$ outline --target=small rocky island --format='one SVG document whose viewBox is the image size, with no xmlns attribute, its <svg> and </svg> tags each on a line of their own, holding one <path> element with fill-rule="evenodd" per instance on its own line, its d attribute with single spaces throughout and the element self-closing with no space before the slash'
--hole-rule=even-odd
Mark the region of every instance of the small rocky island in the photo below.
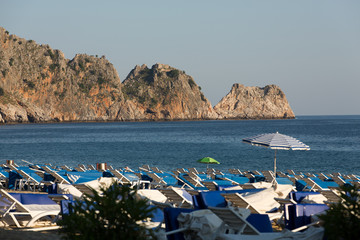
<svg viewBox="0 0 360 240">
<path fill-rule="evenodd" d="M 83 54 L 78 54 L 72 59 L 66 59 L 60 50 L 55 50 L 46 45 L 39 45 L 34 41 L 17 37 L 0 27 L 0 123 L 53 122 L 76 121 L 133 121 L 166 120 L 197 120 L 220 119 L 290 119 L 295 117 L 284 94 L 278 86 L 270 85 L 263 88 L 255 87 L 246 87 L 240 84 L 234 84 L 229 94 L 224 97 L 214 108 L 204 95 L 194 79 L 183 71 L 164 64 L 156 64 L 149 68 L 145 65 L 134 67 L 122 83 L 113 65 L 104 56 L 100 57 Z"/>
</svg>

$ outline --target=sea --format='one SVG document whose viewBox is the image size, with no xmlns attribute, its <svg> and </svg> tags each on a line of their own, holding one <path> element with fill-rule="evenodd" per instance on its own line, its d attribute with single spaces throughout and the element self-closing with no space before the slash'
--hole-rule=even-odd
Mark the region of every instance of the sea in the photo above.
<svg viewBox="0 0 360 240">
<path fill-rule="evenodd" d="M 360 115 L 353 116 L 299 116 L 295 119 L 289 120 L 226 120 L 204 121 L 174 121 L 152 122 L 100 122 L 35 124 L 18 124 L 0 125 L 0 163 L 4 163 L 8 160 L 14 160 L 18 165 L 39 164 L 44 164 L 76 166 L 80 164 L 108 163 L 115 168 L 129 167 L 135 169 L 144 164 L 157 167 L 165 171 L 183 168 L 195 167 L 200 170 L 205 170 L 207 166 L 196 161 L 208 155 L 221 163 L 209 166 L 226 172 L 229 168 L 237 168 L 241 170 L 272 170 L 274 166 L 274 150 L 268 148 L 246 144 L 242 139 L 264 133 L 272 133 L 277 132 L 291 136 L 310 146 L 311 150 L 307 151 L 277 150 L 277 170 L 282 171 L 289 169 L 296 171 L 318 173 L 318 172 L 329 173 L 338 172 L 346 174 L 360 174 Z"/>
</svg>

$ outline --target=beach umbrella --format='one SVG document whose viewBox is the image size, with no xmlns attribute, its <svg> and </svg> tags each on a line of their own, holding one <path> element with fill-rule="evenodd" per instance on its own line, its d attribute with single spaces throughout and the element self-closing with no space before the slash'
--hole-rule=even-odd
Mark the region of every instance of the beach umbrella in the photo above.
<svg viewBox="0 0 360 240">
<path fill-rule="evenodd" d="M 218 161 L 210 157 L 205 157 L 203 158 L 198 160 L 197 162 L 201 163 L 212 164 L 220 164 Z"/>
<path fill-rule="evenodd" d="M 208 164 L 207 165 L 207 171 L 208 169 L 208 165 L 211 164 L 220 164 L 218 161 L 210 157 L 205 157 L 203 158 L 198 160 L 197 162 L 202 163 Z M 208 175 L 207 177 L 209 177 Z"/>
<path fill-rule="evenodd" d="M 243 142 L 253 145 L 266 147 L 275 150 L 274 163 L 274 173 L 276 177 L 276 152 L 278 149 L 285 150 L 310 150 L 309 146 L 290 136 L 289 136 L 275 132 L 277 133 L 272 133 L 262 134 L 255 136 L 243 139 Z"/>
<path fill-rule="evenodd" d="M 218 161 L 210 157 L 204 157 L 204 158 L 197 160 L 197 162 L 202 163 L 203 163 L 207 164 L 207 168 L 208 168 L 208 164 L 220 164 Z"/>
</svg>

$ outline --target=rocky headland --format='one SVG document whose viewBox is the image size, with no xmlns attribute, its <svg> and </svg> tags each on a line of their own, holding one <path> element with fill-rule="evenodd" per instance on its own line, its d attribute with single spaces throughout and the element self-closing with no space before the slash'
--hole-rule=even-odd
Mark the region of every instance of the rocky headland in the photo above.
<svg viewBox="0 0 360 240">
<path fill-rule="evenodd" d="M 221 116 L 226 119 L 281 119 L 294 118 L 295 116 L 282 90 L 277 85 L 268 85 L 263 88 L 257 87 L 246 87 L 241 84 L 234 84 L 231 90 L 213 109 Z"/>
<path fill-rule="evenodd" d="M 41 45 L 32 40 L 27 40 L 8 33 L 5 29 L 0 27 L 0 123 L 53 122 L 76 121 L 137 121 L 160 120 L 195 120 L 218 119 L 255 119 L 294 118 L 294 114 L 291 109 L 283 92 L 276 85 L 269 85 L 264 88 L 252 87 L 245 87 L 239 84 L 235 84 L 229 94 L 225 97 L 213 108 L 211 104 L 201 91 L 194 79 L 183 71 L 164 64 L 156 64 L 149 68 L 145 65 L 135 67 L 128 75 L 125 80 L 121 82 L 116 69 L 104 56 L 100 57 L 83 54 L 78 54 L 72 59 L 66 59 L 60 50 L 55 50 L 46 45 Z"/>
</svg>

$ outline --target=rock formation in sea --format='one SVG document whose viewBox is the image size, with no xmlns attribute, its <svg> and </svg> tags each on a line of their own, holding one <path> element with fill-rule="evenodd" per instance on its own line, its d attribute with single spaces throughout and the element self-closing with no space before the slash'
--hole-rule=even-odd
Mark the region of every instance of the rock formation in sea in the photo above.
<svg viewBox="0 0 360 240">
<path fill-rule="evenodd" d="M 216 119 L 293 118 L 294 115 L 283 93 L 278 87 L 268 86 L 263 89 L 250 87 L 246 88 L 241 85 L 234 85 L 232 91 L 213 108 L 193 78 L 183 71 L 164 64 L 156 64 L 150 68 L 145 65 L 134 67 L 122 84 L 115 68 L 104 56 L 100 58 L 83 54 L 78 54 L 72 59 L 66 59 L 63 53 L 59 50 L 55 50 L 46 45 L 41 45 L 32 40 L 27 40 L 8 33 L 5 29 L 0 27 L 0 123 L 33 122 L 90 121 L 130 121 L 163 120 L 193 120 Z"/>
<path fill-rule="evenodd" d="M 137 66 L 132 70 L 124 81 L 122 87 L 125 99 L 130 100 L 133 104 L 133 109 L 135 109 L 133 116 L 134 119 L 147 120 L 151 119 L 156 120 L 164 119 L 169 120 L 209 119 L 215 119 L 219 116 L 213 109 L 209 101 L 200 90 L 200 87 L 195 83 L 194 79 L 183 71 L 176 69 L 164 64 L 156 64 L 149 68 L 145 65 Z"/>
<path fill-rule="evenodd" d="M 263 88 L 257 87 L 246 87 L 241 84 L 233 84 L 231 91 L 213 108 L 217 113 L 225 119 L 283 119 L 294 118 L 295 116 L 282 90 L 277 85 L 268 85 Z"/>
</svg>

